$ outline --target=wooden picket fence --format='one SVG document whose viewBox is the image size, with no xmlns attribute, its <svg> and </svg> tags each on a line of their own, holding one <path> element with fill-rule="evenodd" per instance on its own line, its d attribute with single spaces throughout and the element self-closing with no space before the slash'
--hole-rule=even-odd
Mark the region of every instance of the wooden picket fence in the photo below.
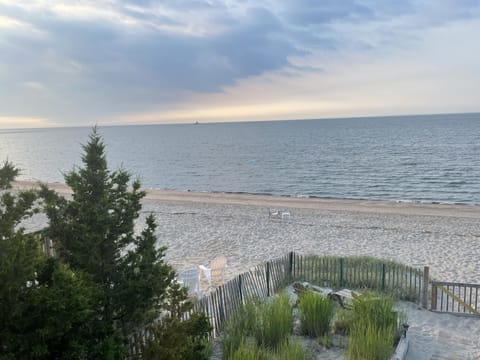
<svg viewBox="0 0 480 360">
<path fill-rule="evenodd" d="M 295 281 L 306 281 L 317 285 L 335 288 L 366 289 L 388 293 L 400 299 L 421 303 L 423 308 L 438 312 L 469 316 L 480 316 L 480 284 L 461 283 L 436 281 L 429 279 L 429 267 L 420 269 L 392 262 L 366 257 L 347 257 L 304 255 L 291 252 L 284 256 L 261 264 L 244 273 L 237 276 L 196 301 L 192 311 L 184 316 L 188 318 L 193 312 L 204 312 L 209 318 L 213 328 L 211 336 L 215 337 L 221 331 L 226 320 L 232 316 L 249 298 L 263 299 L 277 293 L 278 290 Z M 138 358 L 142 352 L 146 339 L 151 336 L 147 331 L 142 330 L 132 334 L 129 346 L 129 358 Z M 43 251 L 49 256 L 55 256 L 54 246 L 50 240 L 43 236 L 43 230 L 34 233 L 41 242 Z"/>
<path fill-rule="evenodd" d="M 263 299 L 276 293 L 287 285 L 295 281 L 305 281 L 322 286 L 327 286 L 335 289 L 347 287 L 353 289 L 366 289 L 380 291 L 391 294 L 402 299 L 419 302 L 424 296 L 424 283 L 428 284 L 422 270 L 392 262 L 379 260 L 367 257 L 344 257 L 302 255 L 292 252 L 284 256 L 261 264 L 242 274 L 238 275 L 213 291 L 197 300 L 191 312 L 204 312 L 210 320 L 213 328 L 211 336 L 216 337 L 221 331 L 226 320 L 230 318 L 249 298 Z M 142 332 L 133 336 L 130 346 L 129 357 L 136 358 L 140 356 L 144 342 L 149 334 Z"/>
</svg>

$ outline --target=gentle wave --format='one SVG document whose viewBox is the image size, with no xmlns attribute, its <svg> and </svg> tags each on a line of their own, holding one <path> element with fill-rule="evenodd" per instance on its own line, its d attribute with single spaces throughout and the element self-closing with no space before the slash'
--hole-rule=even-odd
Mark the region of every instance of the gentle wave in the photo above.
<svg viewBox="0 0 480 360">
<path fill-rule="evenodd" d="M 201 126 L 187 125 L 110 127 L 100 128 L 107 146 L 107 158 L 111 169 L 123 167 L 139 177 L 144 188 L 182 190 L 315 198 L 377 200 L 448 204 L 480 204 L 480 114 L 463 115 L 412 116 L 352 119 L 205 124 Z M 25 131 L 0 131 L 0 160 L 7 158 L 23 169 L 21 179 L 38 179 L 49 182 L 63 182 L 63 174 L 81 162 L 81 143 L 88 141 L 89 128 L 68 128 Z"/>
</svg>

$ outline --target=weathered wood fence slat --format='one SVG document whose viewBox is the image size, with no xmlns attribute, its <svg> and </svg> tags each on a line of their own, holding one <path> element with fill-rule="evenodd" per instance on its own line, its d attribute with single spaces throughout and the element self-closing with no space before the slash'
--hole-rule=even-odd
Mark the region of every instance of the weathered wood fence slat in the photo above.
<svg viewBox="0 0 480 360">
<path fill-rule="evenodd" d="M 185 315 L 187 319 L 194 312 L 203 311 L 209 318 L 213 328 L 212 337 L 217 336 L 222 329 L 225 323 L 248 299 L 253 298 L 261 299 L 273 295 L 288 284 L 294 281 L 307 281 L 322 286 L 337 288 L 345 287 L 358 289 L 362 288 L 386 292 L 401 298 L 419 302 L 423 293 L 422 270 L 390 262 L 386 262 L 369 258 L 355 257 L 344 258 L 323 256 L 303 255 L 291 252 L 286 255 L 259 265 L 227 282 L 202 298 L 198 299 L 191 313 Z M 145 332 L 142 337 L 134 336 L 130 337 L 133 343 L 129 351 L 131 359 L 141 353 L 142 345 L 137 342 L 145 342 Z M 479 298 L 472 295 L 472 299 Z"/>
<path fill-rule="evenodd" d="M 435 281 L 431 281 L 431 311 L 444 312 L 466 315 L 480 316 L 480 284 L 460 283 Z"/>
<path fill-rule="evenodd" d="M 384 292 L 399 298 L 421 303 L 424 308 L 430 307 L 431 311 L 444 312 L 473 316 L 480 316 L 480 284 L 429 281 L 428 267 L 420 269 L 392 262 L 363 257 L 345 257 L 306 255 L 291 252 L 283 256 L 259 265 L 247 272 L 237 276 L 196 301 L 193 310 L 185 315 L 183 319 L 188 319 L 193 312 L 204 312 L 210 320 L 213 328 L 211 337 L 216 337 L 222 329 L 226 321 L 250 298 L 261 299 L 272 295 L 293 281 L 306 281 L 321 286 L 336 288 L 366 289 Z M 148 339 L 152 335 L 145 328 L 129 336 L 129 358 L 133 359 L 139 357 Z M 49 256 L 55 256 L 54 244 L 44 236 L 43 230 L 33 234 L 38 237 L 43 251 Z"/>
</svg>

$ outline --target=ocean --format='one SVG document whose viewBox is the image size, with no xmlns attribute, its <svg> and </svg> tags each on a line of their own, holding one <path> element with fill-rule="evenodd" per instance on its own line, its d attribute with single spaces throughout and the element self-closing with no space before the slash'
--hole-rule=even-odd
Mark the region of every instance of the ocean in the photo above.
<svg viewBox="0 0 480 360">
<path fill-rule="evenodd" d="M 339 119 L 169 125 L 119 126 L 99 128 L 107 147 L 107 158 L 111 169 L 124 168 L 140 179 L 144 188 L 217 192 L 267 194 L 288 196 L 403 201 L 437 203 L 480 204 L 480 114 L 457 114 L 452 115 L 406 116 Z M 63 182 L 63 174 L 81 164 L 81 145 L 87 142 L 90 128 L 56 128 L 44 129 L 0 130 L 0 160 L 9 159 L 22 169 L 21 180 L 39 180 L 49 182 Z"/>
</svg>

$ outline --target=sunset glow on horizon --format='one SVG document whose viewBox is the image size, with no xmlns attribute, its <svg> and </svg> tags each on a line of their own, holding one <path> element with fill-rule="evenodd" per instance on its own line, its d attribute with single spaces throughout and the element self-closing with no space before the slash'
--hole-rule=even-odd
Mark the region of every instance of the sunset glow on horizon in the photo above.
<svg viewBox="0 0 480 360">
<path fill-rule="evenodd" d="M 304 0 L 293 3 L 286 1 L 248 1 L 240 3 L 224 0 L 140 2 L 126 0 L 73 2 L 36 0 L 27 2 L 0 0 L 0 128 L 139 124 L 273 120 L 414 114 L 480 112 L 480 45 L 475 36 L 480 32 L 480 2 L 444 0 L 435 2 L 412 0 L 393 4 L 375 0 L 322 1 Z"/>
</svg>

